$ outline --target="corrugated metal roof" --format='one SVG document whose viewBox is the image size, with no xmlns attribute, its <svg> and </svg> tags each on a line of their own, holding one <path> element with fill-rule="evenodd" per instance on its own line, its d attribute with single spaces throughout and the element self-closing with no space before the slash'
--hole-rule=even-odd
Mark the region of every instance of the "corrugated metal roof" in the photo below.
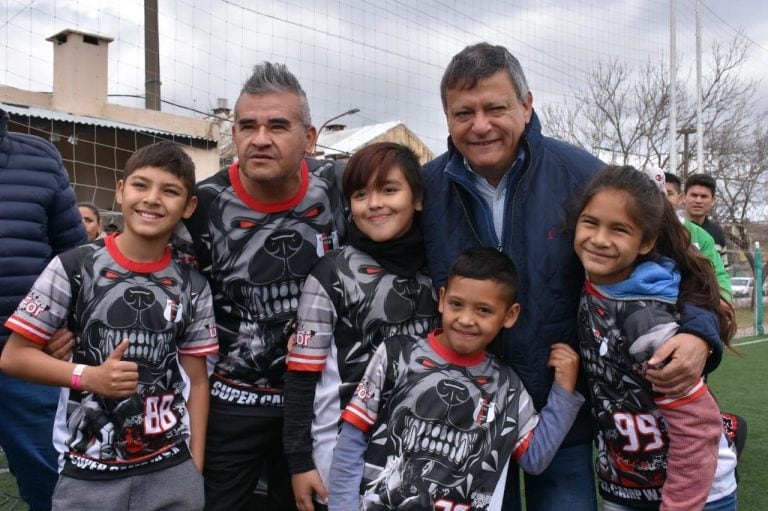
<svg viewBox="0 0 768 511">
<path fill-rule="evenodd" d="M 184 137 L 189 139 L 208 140 L 207 138 L 189 134 L 158 129 L 95 117 L 82 115 L 76 115 L 55 110 L 38 107 L 21 105 L 13 103 L 0 102 L 0 108 L 11 114 L 22 115 L 45 119 L 111 128 L 116 128 L 130 131 L 147 133 L 168 136 Z"/>
<path fill-rule="evenodd" d="M 401 120 L 388 122 L 364 126 L 357 128 L 353 128 L 332 132 L 324 132 L 320 134 L 317 145 L 319 150 L 323 150 L 324 156 L 339 154 L 352 154 L 371 141 L 402 124 Z"/>
</svg>

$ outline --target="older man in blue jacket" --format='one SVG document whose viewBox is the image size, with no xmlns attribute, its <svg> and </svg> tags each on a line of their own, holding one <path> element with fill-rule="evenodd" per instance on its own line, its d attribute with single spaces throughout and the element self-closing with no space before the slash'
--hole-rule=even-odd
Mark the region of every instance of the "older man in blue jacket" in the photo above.
<svg viewBox="0 0 768 511">
<path fill-rule="evenodd" d="M 448 151 L 425 166 L 426 188 L 422 221 L 429 268 L 435 287 L 444 286 L 449 265 L 461 251 L 474 246 L 492 246 L 510 256 L 519 271 L 521 312 L 516 326 L 504 332 L 504 357 L 522 379 L 538 410 L 543 408 L 554 377 L 546 365 L 552 343 L 567 342 L 577 347 L 576 323 L 578 302 L 584 274 L 573 248 L 573 233 L 564 229 L 569 201 L 604 163 L 582 149 L 541 135 L 541 126 L 532 106 L 532 96 L 519 61 L 504 47 L 481 43 L 465 48 L 450 61 L 441 83 L 441 95 L 449 132 Z M 588 412 L 584 409 L 548 469 L 539 476 L 526 478 L 526 501 L 528 510 L 593 511 L 596 507 L 591 455 L 591 431 Z M 649 378 L 663 393 L 676 394 L 696 383 L 709 357 L 709 368 L 716 366 L 723 351 L 713 313 L 686 307 L 681 332 L 659 351 L 651 362 L 669 361 L 665 369 L 649 373 Z M 511 471 L 505 502 L 506 510 L 520 509 L 516 471 Z"/>
<path fill-rule="evenodd" d="M 0 108 L 0 352 L 10 333 L 3 325 L 53 256 L 87 241 L 85 230 L 61 157 L 53 145 L 39 137 L 7 131 L 9 115 Z M 58 475 L 57 456 L 52 444 L 52 431 L 59 391 L 8 377 L 0 372 L 0 445 L 6 453 L 10 469 L 16 478 L 22 499 L 29 505 L 31 511 L 51 509 L 51 498 Z"/>
</svg>

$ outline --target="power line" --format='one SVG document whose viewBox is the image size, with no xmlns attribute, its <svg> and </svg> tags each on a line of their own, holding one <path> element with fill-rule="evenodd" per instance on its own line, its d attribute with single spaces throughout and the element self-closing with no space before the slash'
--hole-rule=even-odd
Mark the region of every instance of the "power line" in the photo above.
<svg viewBox="0 0 768 511">
<path fill-rule="evenodd" d="M 264 12 L 238 4 L 229 0 L 221 0 L 226 4 L 234 6 L 248 12 L 290 25 L 294 26 L 320 34 L 335 38 L 368 48 L 384 52 L 401 58 L 418 62 L 431 67 L 440 68 L 436 63 L 419 58 L 414 58 L 414 54 L 406 54 L 395 52 L 388 48 L 369 43 L 343 35 L 338 32 L 333 32 L 319 29 L 313 26 L 301 23 Z"/>
<path fill-rule="evenodd" d="M 717 19 L 733 31 L 739 36 L 742 37 L 748 41 L 754 46 L 768 52 L 768 48 L 763 47 L 763 46 L 755 41 L 745 33 L 743 29 L 738 29 L 734 27 L 716 13 L 708 6 L 702 0 L 701 3 L 704 7 L 707 10 Z"/>
<path fill-rule="evenodd" d="M 32 6 L 32 4 L 37 0 L 30 0 L 27 4 L 18 11 L 12 16 L 4 23 L 0 27 L 0 28 L 4 28 L 14 19 L 24 11 Z"/>
</svg>

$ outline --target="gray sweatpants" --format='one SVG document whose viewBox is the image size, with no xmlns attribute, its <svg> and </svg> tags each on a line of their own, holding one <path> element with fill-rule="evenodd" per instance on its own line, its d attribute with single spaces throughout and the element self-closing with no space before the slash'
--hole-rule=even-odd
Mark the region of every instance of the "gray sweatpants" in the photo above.
<svg viewBox="0 0 768 511">
<path fill-rule="evenodd" d="M 204 492 L 203 477 L 197 470 L 192 460 L 190 459 L 180 464 L 147 474 L 125 477 L 112 480 L 83 480 L 60 475 L 53 496 L 52 511 L 71 511 L 79 509 L 108 509 L 112 511 L 202 511 L 204 507 Z"/>
</svg>

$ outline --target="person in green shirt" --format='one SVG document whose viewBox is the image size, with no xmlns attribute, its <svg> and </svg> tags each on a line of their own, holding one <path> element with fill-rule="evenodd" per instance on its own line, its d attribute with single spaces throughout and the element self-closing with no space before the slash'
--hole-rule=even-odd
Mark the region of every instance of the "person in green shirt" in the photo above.
<svg viewBox="0 0 768 511">
<path fill-rule="evenodd" d="M 668 172 L 664 172 L 664 184 L 667 198 L 672 205 L 677 209 L 678 216 L 688 230 L 691 236 L 691 243 L 698 248 L 701 253 L 710 261 L 714 269 L 721 290 L 721 294 L 724 299 L 728 301 L 732 301 L 732 289 L 729 275 L 726 271 L 721 257 L 716 249 L 714 240 L 711 235 L 698 225 L 692 221 L 685 218 L 682 214 L 680 207 L 683 203 L 682 184 L 680 178 L 675 175 Z"/>
</svg>

